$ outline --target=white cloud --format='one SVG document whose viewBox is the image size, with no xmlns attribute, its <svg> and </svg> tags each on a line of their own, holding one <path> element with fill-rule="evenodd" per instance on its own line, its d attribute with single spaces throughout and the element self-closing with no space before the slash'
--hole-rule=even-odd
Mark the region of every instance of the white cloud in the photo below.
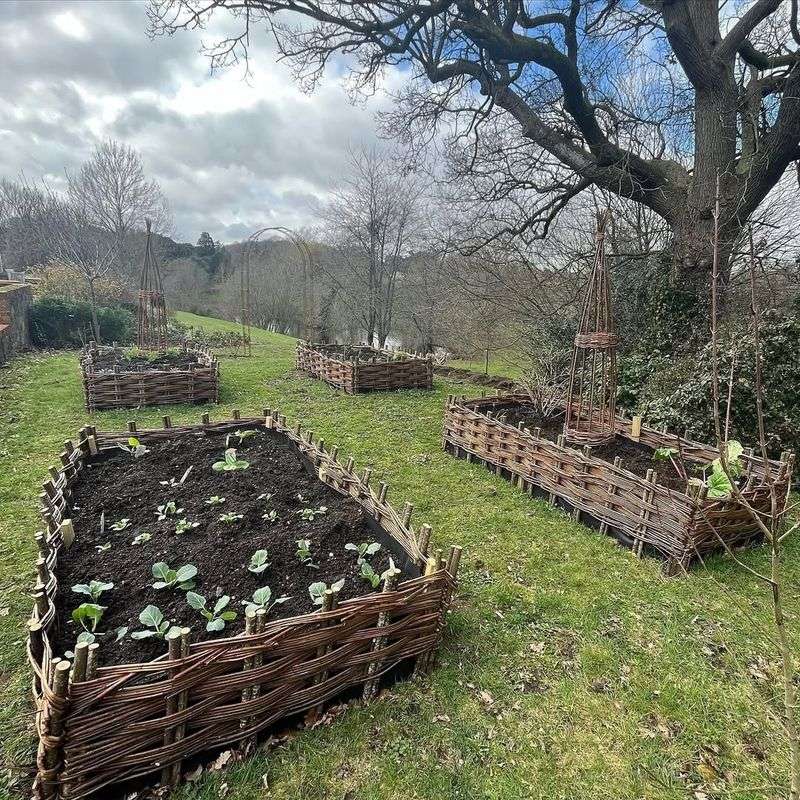
<svg viewBox="0 0 800 800">
<path fill-rule="evenodd" d="M 264 30 L 253 34 L 249 80 L 237 68 L 211 75 L 207 59 L 199 53 L 201 35 L 192 32 L 151 40 L 147 37 L 144 4 L 111 0 L 53 1 L 45 4 L 13 2 L 5 6 L 0 25 L 0 38 L 23 46 L 12 47 L 4 67 L 16 80 L 0 83 L 0 114 L 3 118 L 3 147 L 0 151 L 0 175 L 12 177 L 22 171 L 30 178 L 61 175 L 87 158 L 96 143 L 110 137 L 126 142 L 139 150 L 150 173 L 160 182 L 174 211 L 176 235 L 194 241 L 203 229 L 222 240 L 268 223 L 297 227 L 313 223 L 312 200 L 325 197 L 339 176 L 349 145 L 376 141 L 374 112 L 390 104 L 386 91 L 354 107 L 349 102 L 341 63 L 312 96 L 299 91 Z M 30 46 L 41 39 L 43 25 L 57 32 L 43 48 Z M 395 87 L 403 78 L 391 70 L 385 80 Z M 203 30 L 202 39 L 211 41 L 215 30 Z"/>
</svg>

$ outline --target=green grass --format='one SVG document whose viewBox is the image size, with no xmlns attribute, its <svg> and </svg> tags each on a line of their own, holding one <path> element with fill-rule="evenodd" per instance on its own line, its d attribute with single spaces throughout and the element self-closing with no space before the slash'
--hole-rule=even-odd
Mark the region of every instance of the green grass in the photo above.
<svg viewBox="0 0 800 800">
<path fill-rule="evenodd" d="M 505 351 L 497 353 L 490 353 L 488 364 L 488 374 L 501 377 L 518 378 L 522 376 L 523 370 L 521 359 L 510 352 Z M 487 364 L 485 358 L 480 357 L 473 359 L 454 359 L 448 362 L 449 367 L 464 369 L 483 374 L 487 374 Z"/>
<path fill-rule="evenodd" d="M 499 798 L 692 798 L 696 790 L 713 797 L 758 799 L 786 796 L 787 747 L 779 726 L 775 659 L 769 641 L 768 606 L 764 592 L 728 560 L 718 559 L 684 579 L 664 579 L 655 560 L 638 560 L 610 540 L 525 495 L 477 465 L 451 459 L 439 448 L 443 405 L 447 393 L 472 393 L 475 387 L 437 381 L 435 389 L 348 397 L 293 371 L 293 339 L 259 331 L 251 359 L 223 359 L 221 404 L 210 411 L 219 419 L 238 406 L 244 413 L 275 406 L 375 471 L 376 480 L 387 479 L 395 502 L 413 501 L 416 520 L 432 522 L 436 546 L 460 543 L 465 549 L 460 588 L 437 669 L 428 680 L 401 684 L 367 707 L 352 707 L 331 725 L 294 734 L 276 749 L 178 790 L 179 799 L 214 800 L 226 789 L 229 800 L 264 798 L 266 780 L 270 800 Z M 0 373 L 0 739 L 6 764 L 23 763 L 31 755 L 32 717 L 24 652 L 25 621 L 29 613 L 39 483 L 65 440 L 86 422 L 75 352 L 21 357 Z M 101 429 L 115 428 L 134 417 L 140 425 L 159 424 L 163 408 L 138 412 L 107 412 L 93 418 Z M 797 645 L 800 575 L 797 544 L 790 545 L 788 567 L 793 589 L 787 603 Z M 0 792 L 27 788 L 28 777 L 11 771 Z M 174 420 L 198 420 L 200 408 L 170 407 Z M 764 569 L 767 553 L 761 548 L 745 555 L 746 563 Z M 230 324 L 181 314 L 182 321 L 219 328 Z"/>
</svg>

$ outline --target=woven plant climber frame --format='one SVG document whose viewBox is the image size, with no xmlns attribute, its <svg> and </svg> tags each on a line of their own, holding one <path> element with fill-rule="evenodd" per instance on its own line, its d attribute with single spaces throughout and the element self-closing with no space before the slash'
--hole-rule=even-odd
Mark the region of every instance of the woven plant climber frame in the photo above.
<svg viewBox="0 0 800 800">
<path fill-rule="evenodd" d="M 667 574 L 679 573 L 706 555 L 760 541 L 761 535 L 750 513 L 735 501 L 707 498 L 707 488 L 688 484 L 684 492 L 660 484 L 655 469 L 643 477 L 628 470 L 618 456 L 613 463 L 592 455 L 592 447 L 572 448 L 562 434 L 555 442 L 541 435 L 541 430 L 508 423 L 505 416 L 530 402 L 526 394 L 511 394 L 488 398 L 448 397 L 445 413 L 442 447 L 451 455 L 481 464 L 529 493 L 546 496 L 551 504 L 572 511 L 575 518 L 613 536 L 640 556 L 645 553 L 663 558 Z M 615 436 L 655 448 L 667 447 L 679 449 L 687 463 L 709 463 L 719 455 L 715 448 L 666 432 L 643 426 L 640 418 L 614 418 Z M 769 513 L 772 500 L 769 486 L 764 482 L 765 462 L 750 450 L 742 456 L 746 480 L 741 492 L 755 510 Z M 776 476 L 782 506 L 785 510 L 795 458 L 789 450 L 778 460 L 769 460 L 772 477 Z"/>
<path fill-rule="evenodd" d="M 366 701 L 377 695 L 383 678 L 403 665 L 413 665 L 416 674 L 432 669 L 456 585 L 461 548 L 430 551 L 431 526 L 411 527 L 413 508 L 408 502 L 398 511 L 387 501 L 387 484 L 371 485 L 369 468 L 358 474 L 352 459 L 344 462 L 309 431 L 288 425 L 284 416 L 267 408 L 261 417 L 244 418 L 235 410 L 231 419 L 212 423 L 206 414 L 199 425 L 174 426 L 167 416 L 162 429 L 140 430 L 131 422 L 125 432 L 104 433 L 91 426 L 81 429 L 76 441 L 68 441 L 40 494 L 43 528 L 35 536 L 39 553 L 33 611 L 29 624 L 28 655 L 34 678 L 35 719 L 39 740 L 33 796 L 42 800 L 65 798 L 79 800 L 136 778 L 158 779 L 167 786 L 179 783 L 184 760 L 229 747 L 251 753 L 259 735 L 283 720 L 309 713 L 321 713 L 326 704 L 358 692 Z M 226 433 L 263 426 L 287 438 L 322 482 L 359 503 L 403 556 L 405 580 L 387 572 L 381 591 L 340 602 L 329 588 L 320 611 L 269 622 L 261 611 L 240 635 L 191 643 L 187 627 L 166 642 L 164 655 L 152 661 L 103 667 L 102 645 L 77 643 L 72 662 L 58 657 L 50 647 L 57 599 L 59 555 L 81 534 L 70 520 L 70 492 L 84 468 L 134 435 L 146 445 L 191 432 Z"/>
<path fill-rule="evenodd" d="M 160 351 L 166 349 L 168 340 L 167 329 L 167 313 L 159 265 L 153 251 L 151 221 L 146 219 L 146 240 L 145 253 L 140 278 L 137 315 L 137 345 L 140 349 Z"/>
<path fill-rule="evenodd" d="M 574 444 L 596 446 L 611 441 L 615 434 L 615 401 L 617 385 L 616 351 L 618 340 L 614 328 L 608 272 L 605 255 L 605 231 L 611 212 L 605 211 L 597 215 L 595 260 L 584 300 L 579 326 L 574 342 L 564 425 L 564 434 L 567 441 Z"/>
<path fill-rule="evenodd" d="M 342 354 L 342 346 L 299 341 L 296 350 L 296 368 L 349 394 L 373 391 L 388 391 L 402 389 L 431 389 L 433 385 L 433 361 L 431 356 L 383 350 L 362 345 L 345 348 L 354 356 L 349 358 Z"/>
</svg>

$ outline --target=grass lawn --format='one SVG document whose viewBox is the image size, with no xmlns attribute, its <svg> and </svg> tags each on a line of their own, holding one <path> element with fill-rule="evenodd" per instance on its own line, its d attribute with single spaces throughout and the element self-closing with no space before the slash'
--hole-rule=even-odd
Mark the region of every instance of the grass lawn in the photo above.
<svg viewBox="0 0 800 800">
<path fill-rule="evenodd" d="M 351 708 L 330 726 L 296 733 L 276 749 L 179 789 L 177 798 L 303 800 L 590 798 L 776 798 L 786 796 L 788 749 L 780 729 L 778 684 L 766 593 L 730 561 L 718 559 L 684 579 L 663 579 L 656 560 L 639 561 L 608 539 L 527 496 L 479 466 L 451 459 L 440 448 L 442 409 L 447 393 L 474 393 L 475 387 L 437 380 L 433 392 L 409 391 L 349 397 L 293 371 L 294 339 L 257 330 L 252 359 L 222 359 L 220 408 L 209 409 L 218 420 L 236 406 L 246 413 L 273 406 L 297 420 L 390 483 L 390 498 L 416 504 L 415 519 L 432 522 L 436 545 L 462 544 L 465 552 L 456 607 L 451 616 L 439 666 L 427 680 L 399 685 L 368 706 Z M 7 768 L 31 754 L 32 724 L 24 641 L 32 587 L 39 484 L 65 441 L 86 422 L 75 352 L 22 356 L 0 371 L 0 743 Z M 787 603 L 795 644 L 799 645 L 800 569 L 797 544 L 790 545 L 788 566 L 793 588 Z M 137 412 L 101 412 L 93 418 L 100 429 L 120 428 L 129 417 L 142 426 L 159 424 L 162 409 Z M 29 777 L 11 770 L 0 782 L 0 796 L 28 788 Z M 168 409 L 175 420 L 198 420 L 201 409 L 181 406 Z M 768 554 L 762 549 L 749 552 L 744 561 L 764 570 Z M 180 313 L 181 321 L 218 328 L 229 324 Z"/>
</svg>

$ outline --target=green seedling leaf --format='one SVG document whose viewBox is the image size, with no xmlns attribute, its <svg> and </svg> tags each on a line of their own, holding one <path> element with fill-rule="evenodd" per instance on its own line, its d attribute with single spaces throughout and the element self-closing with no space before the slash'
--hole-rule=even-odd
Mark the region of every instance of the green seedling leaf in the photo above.
<svg viewBox="0 0 800 800">
<path fill-rule="evenodd" d="M 114 583 L 95 580 L 91 580 L 88 584 L 77 584 L 71 587 L 73 592 L 86 595 L 90 597 L 95 604 L 98 601 L 103 592 L 108 591 L 114 588 Z"/>
<path fill-rule="evenodd" d="M 249 462 L 237 458 L 237 451 L 233 448 L 227 448 L 224 454 L 224 460 L 215 462 L 211 468 L 216 471 L 235 471 L 249 468 Z"/>
<path fill-rule="evenodd" d="M 83 627 L 87 631 L 94 632 L 105 611 L 106 607 L 93 603 L 83 603 L 72 611 L 72 619 Z"/>
<path fill-rule="evenodd" d="M 127 518 L 123 518 L 117 522 L 110 525 L 110 529 L 116 531 L 120 531 L 124 530 L 130 526 L 131 520 Z"/>
<path fill-rule="evenodd" d="M 248 570 L 255 574 L 261 574 L 269 567 L 268 552 L 266 549 L 259 549 L 252 554 Z"/>
</svg>

